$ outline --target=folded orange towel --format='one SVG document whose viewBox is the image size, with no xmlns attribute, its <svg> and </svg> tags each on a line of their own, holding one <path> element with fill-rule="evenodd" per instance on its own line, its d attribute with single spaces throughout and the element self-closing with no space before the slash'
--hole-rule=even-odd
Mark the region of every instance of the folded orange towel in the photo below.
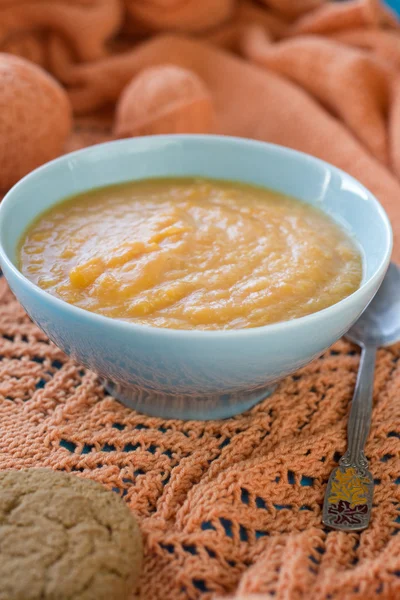
<svg viewBox="0 0 400 600">
<path fill-rule="evenodd" d="M 336 117 L 340 119 L 359 140 L 364 143 L 373 155 L 384 163 L 388 163 L 388 145 L 386 123 L 390 97 L 390 80 L 393 74 L 387 66 L 361 50 L 348 48 L 323 37 L 306 35 L 274 44 L 270 44 L 263 31 L 258 28 L 249 32 L 243 44 L 245 55 L 255 63 L 283 75 L 309 93 Z"/>
<path fill-rule="evenodd" d="M 52 40 L 57 39 L 72 52 L 75 60 L 80 61 L 89 61 L 97 59 L 105 54 L 105 45 L 108 38 L 117 32 L 123 17 L 123 7 L 120 0 L 10 0 L 2 0 L 0 4 L 0 51 L 16 53 L 48 67 L 52 51 Z"/>
<path fill-rule="evenodd" d="M 364 50 L 369 51 L 379 58 L 396 68 L 400 68 L 400 56 L 399 33 L 398 31 L 375 29 L 353 29 L 334 32 L 331 37 L 344 44 L 358 47 Z"/>
<path fill-rule="evenodd" d="M 224 21 L 233 14 L 235 6 L 235 0 L 163 0 L 159 1 L 125 0 L 128 15 L 128 26 L 132 32 L 135 31 L 141 35 L 144 33 L 162 31 L 167 29 L 186 32 L 198 32 L 218 25 Z"/>
<path fill-rule="evenodd" d="M 191 71 L 172 65 L 161 65 L 143 70 L 124 90 L 119 100 L 116 114 L 114 131 L 116 137 L 129 137 L 137 135 L 149 135 L 180 132 L 195 133 L 209 133 L 212 129 L 215 122 L 212 98 L 208 90 L 199 77 Z M 142 100 L 137 103 L 137 97 Z"/>
</svg>

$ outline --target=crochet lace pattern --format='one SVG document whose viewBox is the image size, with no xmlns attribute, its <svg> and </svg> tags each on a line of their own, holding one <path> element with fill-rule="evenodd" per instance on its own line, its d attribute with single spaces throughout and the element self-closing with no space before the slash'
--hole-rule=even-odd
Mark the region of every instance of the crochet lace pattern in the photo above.
<svg viewBox="0 0 400 600">
<path fill-rule="evenodd" d="M 346 424 L 359 361 L 358 348 L 343 340 L 307 367 L 282 381 L 274 395 L 244 414 L 224 421 L 188 422 L 147 417 L 126 408 L 105 393 L 95 375 L 70 361 L 29 319 L 1 277 L 0 286 L 0 468 L 48 467 L 98 481 L 121 496 L 138 517 L 145 540 L 145 561 L 139 596 L 143 600 L 234 598 L 242 600 L 253 597 L 278 600 L 356 600 L 400 598 L 400 508 L 400 344 L 379 350 L 375 381 L 373 423 L 366 450 L 376 484 L 371 525 L 365 532 L 348 534 L 326 529 L 321 522 L 321 510 L 327 478 L 346 448 Z M 70 147 L 100 139 L 104 133 L 88 125 L 76 133 Z"/>
</svg>

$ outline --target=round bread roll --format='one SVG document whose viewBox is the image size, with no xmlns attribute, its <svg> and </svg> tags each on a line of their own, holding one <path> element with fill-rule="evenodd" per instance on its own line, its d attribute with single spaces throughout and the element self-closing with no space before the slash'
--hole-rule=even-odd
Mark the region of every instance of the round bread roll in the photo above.
<svg viewBox="0 0 400 600">
<path fill-rule="evenodd" d="M 214 116 L 212 98 L 206 86 L 195 72 L 172 65 L 161 65 L 143 70 L 138 76 L 133 79 L 123 91 L 117 106 L 114 133 L 117 137 L 174 133 L 209 133 L 213 130 Z"/>
<path fill-rule="evenodd" d="M 41 68 L 24 59 L 8 54 L 0 53 L 0 189 L 7 189 L 30 171 L 44 163 L 56 157 L 62 152 L 65 141 L 71 130 L 72 118 L 68 96 L 60 85 Z"/>
<path fill-rule="evenodd" d="M 141 569 L 143 551 L 140 531 L 137 523 L 127 507 L 116 494 L 107 490 L 98 483 L 48 469 L 17 470 L 0 472 L 0 600 L 90 600 L 120 600 L 128 598 L 135 586 Z"/>
</svg>

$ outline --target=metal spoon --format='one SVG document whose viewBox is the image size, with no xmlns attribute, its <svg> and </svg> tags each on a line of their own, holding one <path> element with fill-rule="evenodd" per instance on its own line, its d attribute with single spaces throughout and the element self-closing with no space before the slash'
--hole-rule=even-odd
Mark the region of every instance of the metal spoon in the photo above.
<svg viewBox="0 0 400 600">
<path fill-rule="evenodd" d="M 371 512 L 374 483 L 364 453 L 364 449 L 370 428 L 375 364 L 377 347 L 390 345 L 400 340 L 400 268 L 391 263 L 379 291 L 359 319 L 346 335 L 348 339 L 361 347 L 361 360 L 348 423 L 348 449 L 340 460 L 339 465 L 331 474 L 325 496 L 323 510 L 323 523 L 332 528 L 344 531 L 355 531 L 364 529 L 368 526 Z"/>
</svg>

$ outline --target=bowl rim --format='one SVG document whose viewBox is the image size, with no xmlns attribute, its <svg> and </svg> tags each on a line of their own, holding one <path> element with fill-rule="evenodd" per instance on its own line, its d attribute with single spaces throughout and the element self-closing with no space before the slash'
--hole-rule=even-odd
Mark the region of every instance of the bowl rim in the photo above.
<svg viewBox="0 0 400 600">
<path fill-rule="evenodd" d="M 46 163 L 24 176 L 6 193 L 0 205 L 0 264 L 5 264 L 17 279 L 34 293 L 57 308 L 64 310 L 78 317 L 85 318 L 94 324 L 141 333 L 179 338 L 223 338 L 235 336 L 245 336 L 252 337 L 270 333 L 282 333 L 306 325 L 312 326 L 338 313 L 360 297 L 368 286 L 373 288 L 383 277 L 390 262 L 393 245 L 393 233 L 389 218 L 383 207 L 371 191 L 348 173 L 323 160 L 301 151 L 267 142 L 234 136 L 202 134 L 163 134 L 161 135 L 142 136 L 109 141 L 86 147 L 63 155 Z M 268 149 L 283 156 L 294 156 L 306 162 L 317 164 L 333 173 L 351 180 L 354 185 L 368 197 L 368 201 L 373 203 L 386 229 L 386 248 L 378 267 L 369 279 L 361 283 L 360 287 L 351 294 L 338 302 L 319 311 L 300 317 L 251 328 L 204 330 L 200 329 L 179 329 L 155 327 L 150 325 L 126 321 L 98 314 L 68 303 L 44 290 L 26 278 L 10 259 L 4 247 L 1 231 L 5 225 L 4 212 L 13 199 L 14 193 L 29 182 L 32 178 L 41 177 L 55 165 L 96 152 L 105 147 L 124 145 L 157 143 L 170 141 L 236 145 L 242 146 L 244 150 L 248 147 L 262 148 Z"/>
</svg>

